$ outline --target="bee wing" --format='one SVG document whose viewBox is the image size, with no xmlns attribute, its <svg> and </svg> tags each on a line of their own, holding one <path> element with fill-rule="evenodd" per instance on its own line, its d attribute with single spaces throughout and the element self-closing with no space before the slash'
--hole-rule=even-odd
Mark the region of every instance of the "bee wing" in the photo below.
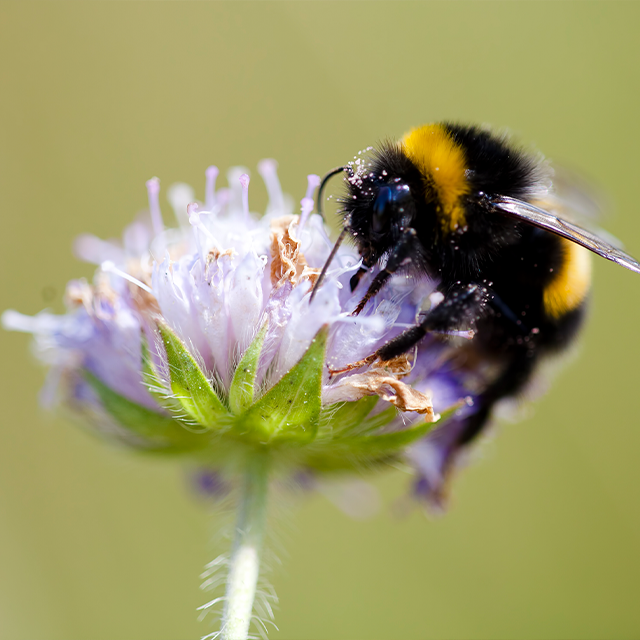
<svg viewBox="0 0 640 640">
<path fill-rule="evenodd" d="M 558 213 L 565 219 L 578 222 L 583 221 L 589 226 L 606 216 L 605 212 L 612 211 L 612 204 L 604 192 L 596 187 L 593 182 L 586 179 L 582 174 L 567 167 L 554 165 L 552 179 L 552 188 L 546 197 L 539 203 L 541 207 Z"/>
<path fill-rule="evenodd" d="M 573 223 L 558 217 L 552 213 L 529 203 L 505 196 L 501 196 L 491 201 L 500 211 L 538 227 L 556 234 L 574 242 L 609 260 L 634 272 L 640 273 L 640 263 L 625 252 L 597 235 Z"/>
</svg>

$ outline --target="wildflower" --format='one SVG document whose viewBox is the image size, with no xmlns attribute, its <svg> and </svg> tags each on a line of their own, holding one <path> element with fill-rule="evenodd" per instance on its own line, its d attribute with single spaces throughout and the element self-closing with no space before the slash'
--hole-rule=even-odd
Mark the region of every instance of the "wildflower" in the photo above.
<svg viewBox="0 0 640 640">
<path fill-rule="evenodd" d="M 326 364 L 334 369 L 367 356 L 414 321 L 420 303 L 435 288 L 433 282 L 412 283 L 399 276 L 379 296 L 374 314 L 355 318 L 347 315 L 359 300 L 346 284 L 359 265 L 357 256 L 342 248 L 332 272 L 309 305 L 310 291 L 332 246 L 319 216 L 311 214 L 317 177 L 311 176 L 301 215 L 294 215 L 292 205 L 281 191 L 273 161 L 263 161 L 259 167 L 270 195 L 266 213 L 260 219 L 248 211 L 248 176 L 232 169 L 229 188 L 215 189 L 217 168 L 208 168 L 204 203 L 198 203 L 188 185 L 174 185 L 167 193 L 180 227 L 165 228 L 158 201 L 159 180 L 148 181 L 149 213 L 128 226 L 119 245 L 85 234 L 74 243 L 78 257 L 99 265 L 92 286 L 83 280 L 69 282 L 66 293 L 67 315 L 57 316 L 45 311 L 31 318 L 10 310 L 3 314 L 4 327 L 34 334 L 39 358 L 50 367 L 42 399 L 48 408 L 59 402 L 92 423 L 102 434 L 145 450 L 196 456 L 202 463 L 227 465 L 226 441 L 276 445 L 289 466 L 318 471 L 345 469 L 387 460 L 428 431 L 437 414 L 471 395 L 465 380 L 441 359 L 447 347 L 440 341 L 426 339 L 414 355 L 331 379 Z M 447 430 L 437 429 L 409 455 L 423 477 L 417 482 L 420 493 L 430 498 L 438 492 L 452 453 Z M 260 417 L 260 426 L 251 425 L 252 418 L 267 407 L 274 412 Z M 470 409 L 461 408 L 455 418 L 460 422 Z M 281 401 L 290 406 L 284 410 L 276 407 Z"/>
<path fill-rule="evenodd" d="M 82 280 L 69 282 L 66 293 L 67 315 L 57 316 L 45 311 L 31 318 L 10 310 L 3 314 L 4 327 L 34 334 L 38 356 L 50 367 L 42 399 L 47 406 L 60 402 L 108 437 L 138 449 L 192 458 L 217 479 L 238 470 L 245 470 L 245 507 L 238 526 L 247 536 L 237 544 L 227 588 L 227 604 L 241 601 L 234 572 L 257 571 L 257 561 L 241 554 L 248 548 L 259 549 L 268 474 L 300 472 L 311 474 L 382 465 L 404 458 L 417 470 L 416 493 L 436 503 L 441 499 L 445 477 L 460 449 L 455 436 L 472 410 L 473 380 L 447 358 L 451 347 L 438 338 L 426 338 L 411 354 L 332 377 L 329 372 L 366 357 L 408 326 L 413 325 L 425 299 L 437 303 L 436 282 L 414 282 L 396 275 L 378 296 L 372 312 L 354 318 L 348 314 L 360 301 L 347 284 L 360 265 L 358 256 L 341 247 L 323 284 L 311 302 L 311 290 L 332 247 L 320 217 L 312 213 L 317 176 L 311 176 L 299 216 L 280 188 L 273 160 L 258 165 L 270 198 L 262 218 L 250 213 L 248 199 L 249 176 L 236 168 L 229 173 L 229 188 L 216 189 L 217 168 L 207 169 L 204 202 L 197 202 L 190 187 L 176 184 L 168 193 L 179 228 L 166 228 L 158 201 L 159 180 L 148 181 L 149 212 L 126 228 L 121 243 L 107 242 L 86 234 L 74 246 L 79 258 L 99 265 L 92 285 Z M 246 602 L 242 614 L 232 608 L 225 612 L 225 637 L 245 637 Z M 445 410 L 456 415 L 432 430 L 433 424 Z"/>
</svg>

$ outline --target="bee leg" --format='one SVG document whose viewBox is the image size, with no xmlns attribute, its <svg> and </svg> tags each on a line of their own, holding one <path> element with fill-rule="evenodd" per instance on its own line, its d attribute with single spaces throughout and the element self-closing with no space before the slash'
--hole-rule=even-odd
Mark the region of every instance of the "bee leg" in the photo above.
<svg viewBox="0 0 640 640">
<path fill-rule="evenodd" d="M 364 274 L 368 273 L 368 269 L 364 267 L 360 267 L 358 271 L 351 277 L 350 282 L 350 290 L 353 292 L 357 287 L 360 281 Z"/>
<path fill-rule="evenodd" d="M 416 344 L 428 333 L 447 333 L 456 331 L 473 329 L 477 321 L 488 312 L 488 303 L 493 297 L 492 292 L 485 286 L 473 283 L 461 284 L 449 290 L 444 300 L 428 313 L 424 320 L 419 324 L 406 330 L 394 338 L 378 350 L 375 355 L 382 361 L 390 360 L 404 353 Z"/>
<path fill-rule="evenodd" d="M 411 256 L 420 253 L 421 249 L 416 238 L 416 231 L 412 228 L 407 228 L 399 240 L 390 254 L 384 269 L 378 273 L 371 283 L 367 291 L 351 315 L 356 317 L 363 310 L 368 301 L 380 291 L 388 279 L 392 275 L 402 267 L 410 263 L 412 259 Z M 360 275 L 359 271 L 356 276 Z"/>
<path fill-rule="evenodd" d="M 371 364 L 378 359 L 377 352 L 361 360 L 350 363 L 347 365 L 338 369 L 333 368 L 329 367 L 329 375 L 330 379 L 334 376 L 367 366 Z"/>
<path fill-rule="evenodd" d="M 421 323 L 404 331 L 368 357 L 338 369 L 330 369 L 331 376 L 350 371 L 372 363 L 377 360 L 389 361 L 405 353 L 414 346 L 428 333 L 449 333 L 472 329 L 476 321 L 488 312 L 488 303 L 493 297 L 493 293 L 485 286 L 473 283 L 461 284 L 451 288 L 442 302 L 432 309 Z"/>
<path fill-rule="evenodd" d="M 353 316 L 357 316 L 364 308 L 369 300 L 379 292 L 392 273 L 386 269 L 379 272 L 371 283 L 367 291 L 354 310 L 350 315 Z"/>
</svg>

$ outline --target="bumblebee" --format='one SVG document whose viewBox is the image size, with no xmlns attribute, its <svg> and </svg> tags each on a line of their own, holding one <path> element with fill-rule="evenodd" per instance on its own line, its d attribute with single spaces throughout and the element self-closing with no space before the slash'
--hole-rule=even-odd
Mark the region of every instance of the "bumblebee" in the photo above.
<svg viewBox="0 0 640 640">
<path fill-rule="evenodd" d="M 352 292 L 360 285 L 363 275 L 378 268 L 353 313 L 357 316 L 395 273 L 404 273 L 417 278 L 427 277 L 437 282 L 440 301 L 416 322 L 369 357 L 332 373 L 337 374 L 377 360 L 387 361 L 409 351 L 428 334 L 458 334 L 463 331 L 473 338 L 458 349 L 468 366 L 491 369 L 476 400 L 477 406 L 460 432 L 456 445 L 462 447 L 474 439 L 486 424 L 497 401 L 522 391 L 542 357 L 563 350 L 574 338 L 584 318 L 590 283 L 590 263 L 587 249 L 640 274 L 640 263 L 598 236 L 561 217 L 565 209 L 552 181 L 552 172 L 544 161 L 514 146 L 507 138 L 478 127 L 438 122 L 413 129 L 397 143 L 385 143 L 371 153 L 371 158 L 334 169 L 324 177 L 318 192 L 319 213 L 323 188 L 332 176 L 344 172 L 347 192 L 342 199 L 342 232 L 314 288 L 316 292 L 339 245 L 347 236 L 355 243 L 363 264 L 350 281 Z"/>
</svg>

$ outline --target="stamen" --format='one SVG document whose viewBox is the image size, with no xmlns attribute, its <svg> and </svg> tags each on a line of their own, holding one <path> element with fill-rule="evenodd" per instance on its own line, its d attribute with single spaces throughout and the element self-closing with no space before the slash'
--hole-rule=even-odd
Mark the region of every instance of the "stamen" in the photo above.
<svg viewBox="0 0 640 640">
<path fill-rule="evenodd" d="M 308 177 L 308 185 L 306 195 L 301 201 L 301 205 L 302 209 L 298 225 L 299 230 L 302 230 L 310 214 L 313 210 L 314 204 L 313 195 L 320 182 L 320 177 L 314 174 L 310 174 Z"/>
<path fill-rule="evenodd" d="M 355 263 L 352 262 L 352 256 L 343 256 L 342 259 L 339 255 L 337 261 L 342 263 L 346 260 L 347 263 L 345 267 L 341 264 L 335 269 L 331 270 L 327 270 L 326 275 L 332 279 L 337 287 L 341 290 L 343 289 L 343 285 L 339 280 L 343 274 L 358 270 L 362 263 L 362 258 Z M 348 313 L 347 316 L 354 320 L 357 316 L 352 316 Z"/>
<path fill-rule="evenodd" d="M 229 188 L 223 187 L 216 192 L 216 203 L 218 207 L 218 212 L 226 211 L 232 199 L 232 192 Z"/>
<path fill-rule="evenodd" d="M 206 238 L 213 244 L 215 248 L 220 249 L 220 248 L 213 235 L 206 227 L 202 221 L 201 215 L 198 211 L 198 203 L 190 203 L 187 207 L 187 213 L 189 217 L 189 223 L 196 229 L 205 235 Z M 196 235 L 196 241 L 200 250 L 201 255 L 204 255 L 197 234 Z M 205 215 L 209 212 L 203 212 Z"/>
<path fill-rule="evenodd" d="M 311 198 L 312 200 L 315 190 L 319 187 L 321 180 L 320 176 L 314 174 L 310 174 L 307 178 L 308 178 L 308 185 L 306 194 L 304 198 Z"/>
<path fill-rule="evenodd" d="M 36 333 L 39 327 L 37 315 L 36 317 L 28 316 L 11 309 L 4 311 L 0 317 L 0 322 L 4 329 L 16 331 L 20 331 L 30 333 Z"/>
<path fill-rule="evenodd" d="M 242 186 L 242 202 L 245 222 L 249 222 L 250 218 L 248 200 L 248 187 L 250 182 L 250 178 L 248 174 L 243 174 L 238 178 Z"/>
<path fill-rule="evenodd" d="M 114 274 L 121 277 L 142 289 L 148 293 L 153 294 L 153 292 L 151 288 L 136 278 L 116 267 L 114 263 L 110 261 L 104 261 L 101 265 L 102 271 Z"/>
<path fill-rule="evenodd" d="M 208 211 L 213 211 L 216 205 L 215 184 L 219 171 L 217 167 L 212 165 L 207 168 L 205 172 L 206 179 L 205 194 L 205 206 Z"/>
<path fill-rule="evenodd" d="M 280 183 L 277 174 L 278 163 L 272 159 L 262 159 L 257 166 L 258 171 L 264 182 L 266 187 L 269 200 L 269 209 L 282 212 L 284 208 L 284 199 Z"/>
<path fill-rule="evenodd" d="M 298 230 L 301 231 L 314 207 L 314 201 L 312 198 L 306 197 L 301 200 L 301 212 L 300 217 L 298 223 Z"/>
<path fill-rule="evenodd" d="M 189 228 L 188 224 L 187 205 L 195 200 L 195 195 L 194 191 L 189 185 L 182 183 L 173 183 L 166 192 L 166 197 L 173 209 L 176 220 L 181 228 Z"/>
<path fill-rule="evenodd" d="M 153 228 L 155 235 L 161 234 L 164 230 L 158 195 L 160 190 L 160 182 L 158 178 L 154 177 L 147 181 L 146 184 L 148 195 L 149 209 Z"/>
</svg>

